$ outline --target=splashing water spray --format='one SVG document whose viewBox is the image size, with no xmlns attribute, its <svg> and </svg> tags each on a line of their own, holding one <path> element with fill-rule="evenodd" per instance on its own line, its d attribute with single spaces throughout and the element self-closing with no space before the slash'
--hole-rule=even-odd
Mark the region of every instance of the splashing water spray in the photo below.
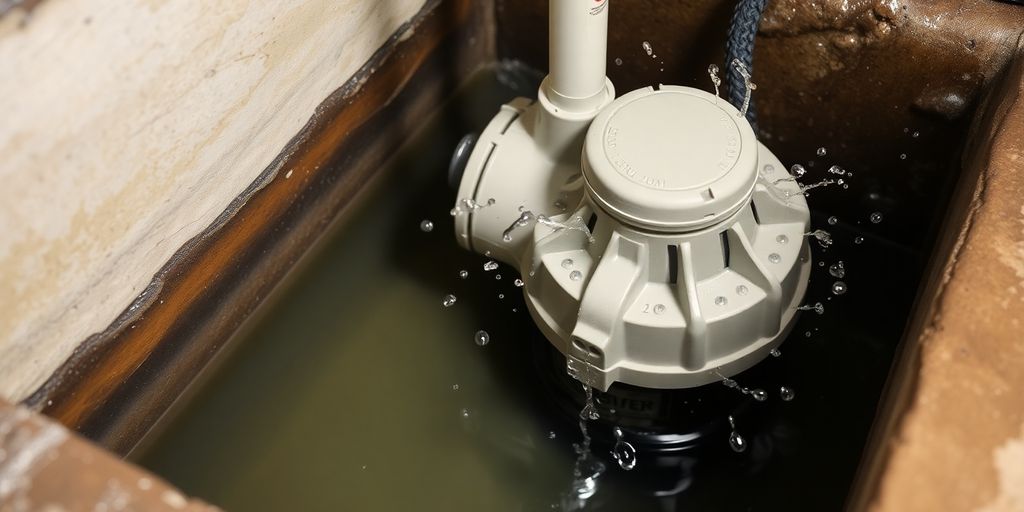
<svg viewBox="0 0 1024 512">
<path fill-rule="evenodd" d="M 605 73 L 608 9 L 592 10 L 593 1 L 551 0 L 550 72 L 539 87 L 537 102 L 520 97 L 503 106 L 478 138 L 467 137 L 453 163 L 452 177 L 460 184 L 454 219 L 457 241 L 465 248 L 516 267 L 523 277 L 525 300 L 534 321 L 562 359 L 569 374 L 584 385 L 587 397 L 608 391 L 613 384 L 635 390 L 679 390 L 719 382 L 761 401 L 768 393 L 739 386 L 731 377 L 757 364 L 777 348 L 793 326 L 803 300 L 811 270 L 809 210 L 801 188 L 767 147 L 760 143 L 745 115 L 754 86 L 746 67 L 734 61 L 747 86 L 746 97 L 739 109 L 718 97 L 718 67 L 708 68 L 716 94 L 689 87 L 661 85 L 638 89 L 618 97 Z M 608 429 L 609 452 L 624 470 L 644 465 L 636 434 L 623 424 Z M 585 428 L 594 406 L 589 397 L 581 421 L 587 450 L 591 441 Z"/>
</svg>

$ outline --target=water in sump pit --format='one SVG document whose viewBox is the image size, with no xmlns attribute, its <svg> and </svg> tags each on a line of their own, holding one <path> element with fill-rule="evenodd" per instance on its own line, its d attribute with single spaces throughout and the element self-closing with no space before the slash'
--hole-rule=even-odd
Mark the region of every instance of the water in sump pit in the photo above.
<svg viewBox="0 0 1024 512">
<path fill-rule="evenodd" d="M 229 510 L 365 510 L 524 511 L 564 509 L 580 460 L 574 446 L 581 442 L 577 419 L 554 412 L 529 345 L 540 336 L 527 315 L 513 269 L 483 270 L 486 259 L 457 248 L 449 211 L 456 198 L 444 181 L 450 152 L 464 132 L 480 129 L 504 101 L 517 94 L 533 95 L 536 75 L 508 66 L 480 72 L 385 172 L 384 180 L 345 220 L 321 252 L 219 370 L 138 461 L 187 491 Z M 874 235 L 873 224 L 831 223 L 815 211 L 813 224 L 830 232 L 832 245 L 812 244 L 815 264 L 805 304 L 824 303 L 823 314 L 804 312 L 788 341 L 761 365 L 775 365 L 770 380 L 755 372 L 734 376 L 738 388 L 726 392 L 772 414 L 755 427 L 727 414 L 730 425 L 698 456 L 646 457 L 609 444 L 593 446 L 594 463 L 604 465 L 585 510 L 837 510 L 845 500 L 919 277 L 918 252 Z M 849 293 L 835 295 L 829 267 L 842 259 Z M 612 449 L 621 457 L 636 457 L 635 469 L 626 473 L 613 462 Z M 812 206 L 843 190 L 832 187 L 816 191 Z M 763 391 L 764 402 L 739 392 L 744 388 Z"/>
</svg>

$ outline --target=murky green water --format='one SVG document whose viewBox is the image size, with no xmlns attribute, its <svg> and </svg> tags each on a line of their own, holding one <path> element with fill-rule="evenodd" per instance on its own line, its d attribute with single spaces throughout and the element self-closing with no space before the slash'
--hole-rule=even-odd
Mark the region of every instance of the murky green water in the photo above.
<svg viewBox="0 0 1024 512">
<path fill-rule="evenodd" d="M 481 127 L 502 102 L 521 92 L 531 94 L 530 79 L 517 86 L 489 71 L 478 76 L 387 172 L 383 182 L 365 198 L 275 307 L 139 461 L 190 493 L 230 510 L 359 510 L 528 511 L 557 509 L 571 481 L 577 432 L 572 421 L 551 412 L 529 344 L 537 338 L 509 268 L 483 272 L 484 259 L 457 249 L 448 212 L 455 198 L 444 182 L 450 151 L 462 133 Z M 814 225 L 830 229 L 837 243 L 815 261 L 844 259 L 850 291 L 841 297 L 832 296 L 828 266 L 816 268 L 807 302 L 824 301 L 825 315 L 805 314 L 779 357 L 769 359 L 772 371 L 736 377 L 742 384 L 763 387 L 773 395 L 765 406 L 766 421 L 740 426 L 751 446 L 744 454 L 730 451 L 727 432 L 699 453 L 656 458 L 640 456 L 636 471 L 625 473 L 610 463 L 587 510 L 837 510 L 844 500 L 918 280 L 917 253 L 848 226 L 829 226 L 816 217 Z M 777 399 L 781 384 L 795 389 L 796 398 L 788 403 Z M 473 342 L 480 328 L 490 333 L 490 343 L 482 347 Z M 441 301 L 451 292 L 458 300 L 447 309 Z M 433 232 L 420 230 L 423 219 L 433 220 Z M 815 193 L 813 203 L 840 191 Z M 853 244 L 854 236 L 867 236 L 866 243 Z"/>
</svg>

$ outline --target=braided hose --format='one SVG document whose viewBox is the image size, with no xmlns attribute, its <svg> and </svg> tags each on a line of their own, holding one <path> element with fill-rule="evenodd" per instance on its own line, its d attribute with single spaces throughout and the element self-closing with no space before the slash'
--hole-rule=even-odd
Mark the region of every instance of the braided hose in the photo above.
<svg viewBox="0 0 1024 512">
<path fill-rule="evenodd" d="M 727 100 L 738 109 L 742 107 L 746 90 L 743 77 L 733 64 L 734 60 L 739 60 L 751 74 L 753 70 L 752 64 L 755 38 L 758 28 L 767 0 L 739 0 L 735 8 L 730 27 L 726 47 L 726 68 Z M 754 104 L 752 99 L 746 115 L 749 122 L 756 128 L 756 117 Z"/>
</svg>

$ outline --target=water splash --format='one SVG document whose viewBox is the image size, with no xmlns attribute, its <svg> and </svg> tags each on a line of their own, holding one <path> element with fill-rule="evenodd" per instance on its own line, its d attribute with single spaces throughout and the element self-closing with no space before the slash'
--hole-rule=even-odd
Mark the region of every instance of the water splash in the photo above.
<svg viewBox="0 0 1024 512">
<path fill-rule="evenodd" d="M 773 357 L 777 357 L 775 358 L 781 357 L 782 353 L 781 352 L 778 348 L 775 348 L 770 351 L 770 355 Z"/>
<path fill-rule="evenodd" d="M 717 376 L 722 379 L 722 384 L 732 389 L 735 389 L 745 395 L 751 396 L 753 398 L 757 401 L 762 402 L 766 401 L 769 395 L 763 389 L 757 388 L 753 389 L 739 385 L 739 383 L 733 379 L 726 377 L 717 370 L 713 370 L 713 373 Z"/>
<path fill-rule="evenodd" d="M 487 262 L 483 265 L 484 272 L 485 271 L 491 271 L 495 270 L 499 267 L 498 263 L 492 260 Z"/>
<path fill-rule="evenodd" d="M 525 283 L 524 282 L 522 279 L 518 278 L 516 279 L 515 279 L 513 283 L 515 287 L 523 287 Z"/>
<path fill-rule="evenodd" d="M 563 496 L 562 505 L 563 510 L 583 510 L 588 500 L 594 496 L 598 489 L 598 480 L 605 470 L 605 466 L 593 456 L 591 449 L 591 439 L 587 425 L 587 421 L 599 419 L 599 415 L 594 402 L 593 391 L 590 386 L 582 384 L 585 394 L 585 402 L 579 414 L 579 424 L 581 435 L 581 442 L 574 445 L 577 456 L 573 470 L 573 479 L 568 493 Z"/>
<path fill-rule="evenodd" d="M 722 81 L 719 75 L 720 70 L 718 66 L 714 64 L 708 65 L 708 73 L 712 82 L 714 86 L 715 93 L 716 99 L 716 105 L 720 96 L 720 88 Z"/>
<path fill-rule="evenodd" d="M 454 217 L 459 215 L 473 213 L 473 212 L 495 205 L 496 200 L 492 198 L 488 200 L 485 204 L 481 204 L 470 198 L 463 198 L 458 200 L 455 207 L 450 210 L 450 215 Z"/>
<path fill-rule="evenodd" d="M 434 229 L 434 225 L 432 221 L 424 219 L 420 224 L 420 227 L 421 231 L 429 233 L 430 232 Z"/>
<path fill-rule="evenodd" d="M 820 301 L 812 305 L 805 305 L 794 308 L 800 311 L 813 311 L 820 315 L 824 314 L 824 306 Z"/>
<path fill-rule="evenodd" d="M 832 179 L 825 179 L 823 180 L 812 184 L 806 185 L 800 185 L 799 190 L 797 191 L 786 191 L 786 196 L 787 198 L 798 195 L 802 195 L 806 196 L 808 192 L 814 189 L 822 187 L 826 187 L 837 183 Z"/>
<path fill-rule="evenodd" d="M 454 294 L 449 294 L 444 296 L 442 301 L 442 305 L 446 308 L 453 306 L 457 302 L 457 298 Z"/>
<path fill-rule="evenodd" d="M 652 45 L 647 41 L 643 41 L 642 43 L 642 47 L 645 52 L 648 56 L 654 57 L 654 51 Z"/>
<path fill-rule="evenodd" d="M 823 249 L 827 249 L 833 244 L 833 240 L 830 233 L 824 230 L 819 229 L 809 232 L 805 233 L 804 236 L 808 237 L 812 237 L 817 240 L 819 244 Z"/>
<path fill-rule="evenodd" d="M 502 237 L 503 241 L 508 242 L 513 241 L 512 234 L 516 229 L 529 226 L 534 223 L 543 225 L 551 229 L 555 232 L 576 231 L 583 233 L 589 242 L 593 243 L 594 237 L 580 215 L 572 217 L 568 222 L 563 222 L 555 220 L 543 214 L 535 214 L 527 209 L 503 232 Z"/>
<path fill-rule="evenodd" d="M 728 420 L 731 430 L 729 438 L 729 443 L 732 450 L 738 453 L 744 452 L 747 448 L 747 441 L 740 435 L 736 429 L 735 421 L 732 415 L 728 415 Z"/>
<path fill-rule="evenodd" d="M 743 103 L 739 113 L 739 117 L 745 117 L 750 105 L 752 93 L 757 88 L 756 84 L 752 82 L 751 75 L 746 66 L 738 59 L 733 59 L 732 64 L 744 80 L 745 92 Z"/>
<path fill-rule="evenodd" d="M 615 427 L 614 432 L 616 442 L 611 452 L 613 458 L 621 468 L 628 471 L 634 469 L 637 463 L 636 450 L 629 442 L 625 441 L 623 432 L 620 427 Z"/>
</svg>

